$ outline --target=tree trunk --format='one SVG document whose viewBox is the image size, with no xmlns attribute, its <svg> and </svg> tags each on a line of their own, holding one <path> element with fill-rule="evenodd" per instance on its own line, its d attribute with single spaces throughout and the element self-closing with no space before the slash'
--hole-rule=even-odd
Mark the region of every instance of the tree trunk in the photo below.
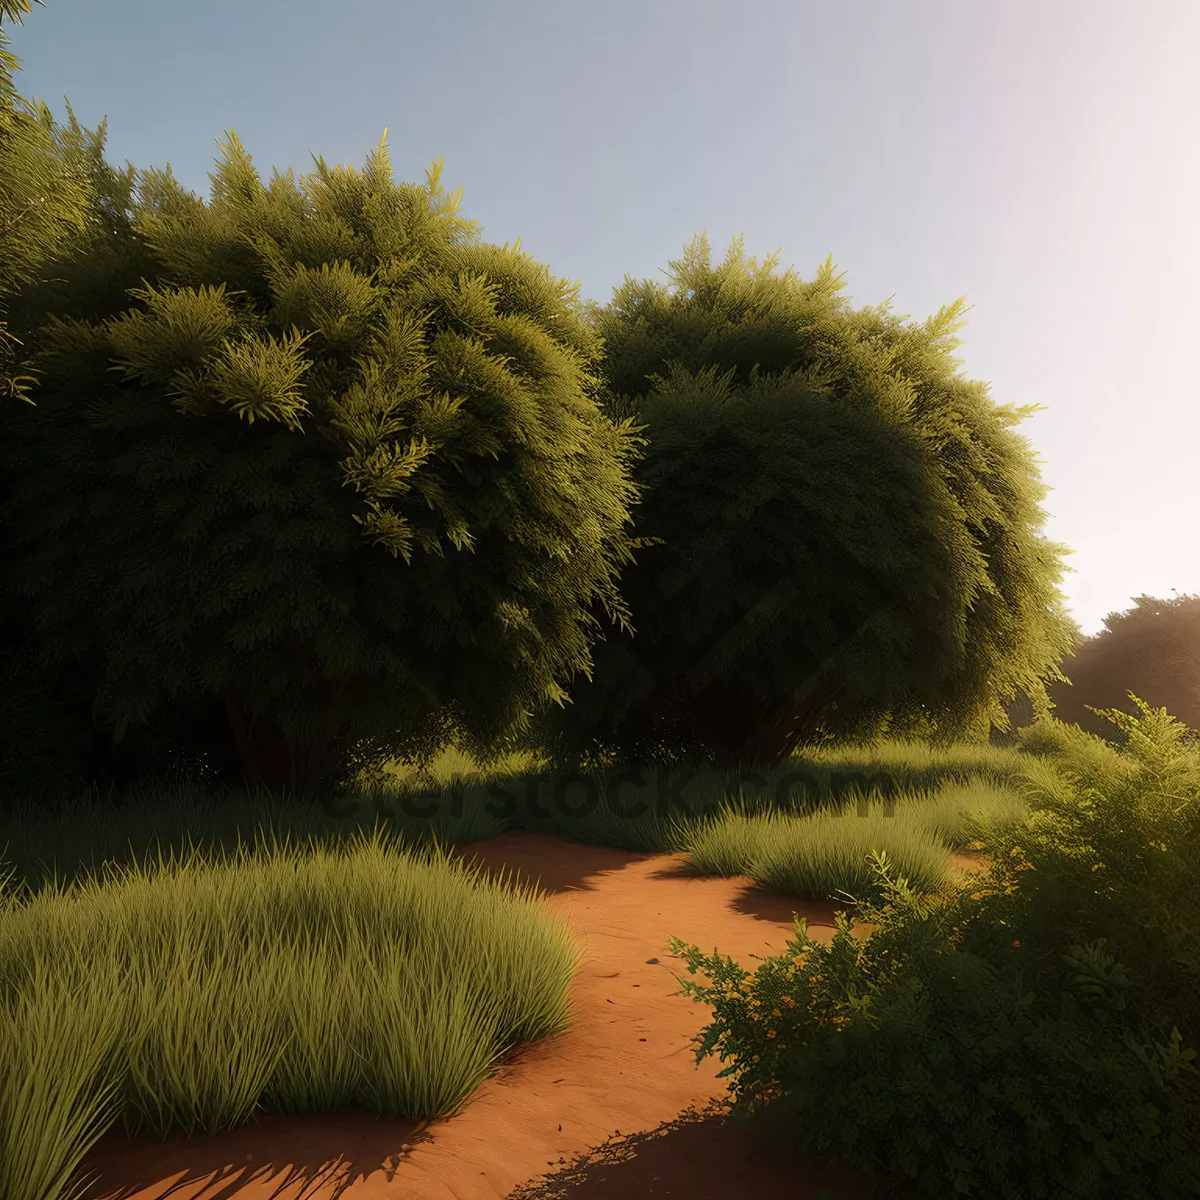
<svg viewBox="0 0 1200 1200">
<path fill-rule="evenodd" d="M 311 792 L 322 780 L 330 764 L 328 751 L 336 730 L 338 708 L 350 684 L 350 676 L 343 676 L 330 682 L 327 718 L 321 736 L 306 744 L 300 744 L 285 736 L 275 721 L 248 716 L 229 690 L 223 694 L 229 723 L 241 755 L 244 776 L 248 784 L 256 784 L 276 796 Z"/>
<path fill-rule="evenodd" d="M 746 684 L 731 680 L 714 680 L 697 694 L 685 695 L 677 682 L 661 683 L 630 714 L 622 747 L 633 756 L 643 753 L 648 744 L 664 739 L 677 749 L 706 751 L 722 764 L 764 763 L 776 764 L 787 758 L 796 746 L 814 733 L 843 687 L 830 672 L 822 672 L 808 694 L 801 697 L 765 697 Z"/>
<path fill-rule="evenodd" d="M 813 734 L 840 689 L 830 676 L 821 676 L 807 695 L 797 700 L 792 697 L 763 697 L 745 684 L 732 681 L 715 681 L 690 705 L 698 731 L 720 762 L 777 764 L 789 756 L 797 744 Z"/>
</svg>

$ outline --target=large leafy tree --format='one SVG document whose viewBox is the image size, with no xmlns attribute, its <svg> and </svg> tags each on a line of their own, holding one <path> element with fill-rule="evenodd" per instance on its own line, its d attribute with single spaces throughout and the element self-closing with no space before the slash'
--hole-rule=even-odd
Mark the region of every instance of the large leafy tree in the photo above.
<svg viewBox="0 0 1200 1200">
<path fill-rule="evenodd" d="M 263 183 L 234 134 L 224 148 L 207 203 L 182 188 L 167 171 L 139 172 L 131 228 L 154 268 L 109 319 L 53 315 L 39 337 L 37 408 L 21 409 L 2 455 L 14 482 L 7 514 L 19 536 L 14 578 L 35 611 L 49 663 L 61 669 L 88 653 L 100 662 L 94 712 L 117 739 L 181 703 L 220 709 L 247 775 L 274 789 L 310 787 L 326 775 L 338 746 L 405 735 L 415 745 L 453 725 L 482 754 L 507 740 L 589 666 L 599 608 L 620 626 L 628 615 L 615 583 L 634 546 L 628 534 L 638 440 L 628 421 L 613 421 L 597 406 L 591 364 L 599 344 L 571 286 L 518 249 L 485 244 L 438 185 L 439 164 L 424 187 L 395 184 L 383 142 L 362 172 L 324 164 L 298 182 L 290 171 Z M 83 269 L 102 297 L 98 272 L 127 273 L 108 242 Z"/>
<path fill-rule="evenodd" d="M 638 421 L 648 445 L 636 475 L 644 494 L 637 511 L 638 533 L 653 542 L 621 576 L 636 634 L 615 636 L 598 649 L 595 677 L 576 686 L 568 718 L 551 717 L 548 733 L 575 754 L 599 740 L 635 756 L 666 745 L 729 759 L 776 759 L 821 730 L 855 731 L 890 723 L 960 735 L 1005 722 L 1004 701 L 1020 689 L 1040 689 L 1075 638 L 1058 589 L 1063 549 L 1041 536 L 1043 488 L 1029 443 L 1012 429 L 1028 410 L 995 405 L 983 384 L 963 378 L 951 356 L 962 301 L 915 327 L 881 307 L 852 310 L 828 261 L 810 284 L 745 258 L 738 238 L 721 267 L 710 267 L 708 241 L 701 236 L 672 267 L 671 286 L 627 280 L 607 306 L 591 305 L 590 316 L 605 342 L 601 371 L 608 411 Z"/>
</svg>

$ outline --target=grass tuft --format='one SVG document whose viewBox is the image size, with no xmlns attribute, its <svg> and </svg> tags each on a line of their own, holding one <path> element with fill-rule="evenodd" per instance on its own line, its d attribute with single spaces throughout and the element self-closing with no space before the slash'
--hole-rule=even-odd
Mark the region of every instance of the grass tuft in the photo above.
<svg viewBox="0 0 1200 1200">
<path fill-rule="evenodd" d="M 295 1113 L 328 1110 L 356 1101 L 377 1114 L 428 1120 L 452 1111 L 475 1090 L 507 1047 L 554 1033 L 568 1022 L 568 988 L 580 955 L 566 923 L 544 912 L 540 891 L 486 875 L 435 845 L 416 849 L 378 830 L 339 846 L 259 839 L 231 854 L 160 855 L 154 864 L 108 865 L 67 885 L 54 882 L 27 896 L 7 895 L 0 927 L 0 1023 L 6 1044 L 21 1048 L 0 1072 L 0 1195 L 27 1200 L 53 1200 L 81 1157 L 106 1128 L 121 1120 L 129 1132 L 214 1131 L 243 1123 L 256 1110 Z"/>
</svg>

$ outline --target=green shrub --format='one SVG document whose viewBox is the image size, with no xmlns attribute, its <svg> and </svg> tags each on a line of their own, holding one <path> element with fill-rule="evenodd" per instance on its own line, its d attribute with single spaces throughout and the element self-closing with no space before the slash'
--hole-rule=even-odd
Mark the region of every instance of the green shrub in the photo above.
<svg viewBox="0 0 1200 1200">
<path fill-rule="evenodd" d="M 764 1123 L 782 1138 L 802 1137 L 806 1154 L 826 1152 L 869 1172 L 915 1181 L 922 1195 L 1150 1200 L 1200 1195 L 1200 1082 L 1191 1048 L 1200 1032 L 1200 894 L 1195 859 L 1200 823 L 1200 758 L 1169 717 L 1143 708 L 1141 719 L 1130 718 L 1126 754 L 1107 761 L 1071 734 L 1030 764 L 1024 783 L 1032 814 L 1021 824 L 999 822 L 983 836 L 989 870 L 932 896 L 923 896 L 876 858 L 880 901 L 850 901 L 863 930 L 842 913 L 831 946 L 811 941 L 801 921 L 786 954 L 765 960 L 752 977 L 729 959 L 672 940 L 672 950 L 711 982 L 682 981 L 685 992 L 714 1007 L 714 1020 L 698 1038 L 697 1059 L 716 1052 L 727 1063 L 738 1114 Z"/>
<path fill-rule="evenodd" d="M 1015 734 L 1018 747 L 1026 753 L 1041 757 L 1059 757 L 1070 755 L 1076 769 L 1086 763 L 1094 769 L 1118 770 L 1120 761 L 1119 753 L 1111 743 L 1072 724 L 1068 724 L 1053 717 L 1045 717 L 1019 730 Z"/>
</svg>

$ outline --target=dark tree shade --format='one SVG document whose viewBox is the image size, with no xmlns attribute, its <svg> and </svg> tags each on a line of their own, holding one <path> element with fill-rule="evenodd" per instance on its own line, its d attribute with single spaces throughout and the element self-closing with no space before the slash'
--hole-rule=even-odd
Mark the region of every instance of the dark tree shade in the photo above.
<svg viewBox="0 0 1200 1200">
<path fill-rule="evenodd" d="M 20 61 L 7 50 L 8 41 L 0 27 L 0 439 L 8 440 L 11 410 L 34 402 L 31 393 L 36 384 L 37 314 L 27 297 L 28 288 L 59 289 L 83 283 L 70 264 L 86 245 L 96 247 L 121 231 L 112 218 L 120 211 L 122 190 L 131 174 L 114 171 L 104 160 L 105 123 L 92 132 L 81 128 L 68 103 L 66 124 L 57 123 L 44 103 L 22 99 L 14 82 Z M 109 755 L 90 717 L 83 663 L 67 675 L 46 669 L 37 652 L 37 630 L 27 603 L 12 591 L 11 568 L 14 540 L 9 524 L 0 522 L 0 793 L 9 795 L 67 788 L 97 777 Z M 0 0 L 0 22 L 20 22 L 32 6 L 24 0 Z M 87 288 L 71 292 L 76 311 L 87 304 Z M 136 285 L 141 275 L 132 262 L 124 287 Z M 9 494 L 9 482 L 0 470 L 0 502 Z M 111 295 L 123 300 L 122 287 Z"/>
</svg>

